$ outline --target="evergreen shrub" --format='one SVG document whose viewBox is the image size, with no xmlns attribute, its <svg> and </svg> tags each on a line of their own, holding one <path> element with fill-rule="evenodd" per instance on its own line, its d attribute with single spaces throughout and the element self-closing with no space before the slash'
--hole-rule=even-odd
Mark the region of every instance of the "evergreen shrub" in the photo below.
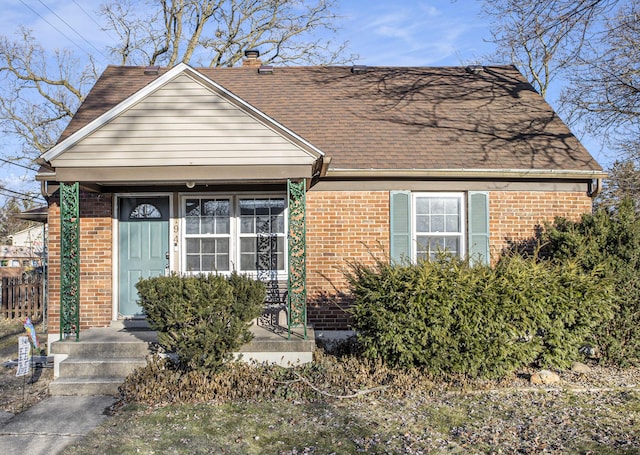
<svg viewBox="0 0 640 455">
<path fill-rule="evenodd" d="M 554 223 L 546 226 L 541 235 L 542 249 L 541 254 L 556 262 L 576 262 L 588 273 L 600 269 L 609 277 L 613 287 L 612 297 L 615 315 L 607 323 L 600 325 L 593 335 L 591 344 L 602 363 L 622 367 L 633 365 L 640 365 L 640 217 L 632 200 L 626 199 L 608 210 L 599 209 L 592 215 L 584 215 L 578 223 L 557 218 Z"/>
<path fill-rule="evenodd" d="M 158 343 L 167 351 L 176 355 L 179 368 L 187 371 L 192 370 L 214 373 L 231 357 L 231 353 L 252 338 L 248 323 L 261 314 L 266 293 L 264 283 L 234 273 L 228 277 L 211 274 L 210 275 L 157 277 L 140 280 L 136 285 L 139 295 L 139 302 L 144 310 L 151 328 L 158 331 Z"/>
<path fill-rule="evenodd" d="M 509 254 L 493 266 L 479 265 L 471 266 L 465 261 L 443 255 L 436 259 L 418 264 L 393 264 L 378 260 L 374 266 L 352 263 L 346 277 L 355 300 L 351 309 L 353 322 L 364 356 L 400 367 L 423 367 L 436 376 L 462 375 L 471 378 L 490 378 L 503 377 L 521 367 L 535 363 L 548 367 L 567 367 L 579 354 L 579 349 L 597 326 L 611 317 L 608 288 L 598 271 L 586 272 L 575 264 L 555 264 Z"/>
</svg>

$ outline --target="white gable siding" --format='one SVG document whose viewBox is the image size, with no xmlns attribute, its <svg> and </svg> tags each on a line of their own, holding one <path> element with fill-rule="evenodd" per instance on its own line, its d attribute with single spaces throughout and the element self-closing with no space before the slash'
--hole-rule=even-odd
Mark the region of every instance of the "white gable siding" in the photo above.
<svg viewBox="0 0 640 455">
<path fill-rule="evenodd" d="M 315 158 L 223 98 L 183 73 L 106 124 L 72 146 L 53 160 L 55 167 L 172 166 L 283 165 L 307 163 L 312 164 Z"/>
</svg>

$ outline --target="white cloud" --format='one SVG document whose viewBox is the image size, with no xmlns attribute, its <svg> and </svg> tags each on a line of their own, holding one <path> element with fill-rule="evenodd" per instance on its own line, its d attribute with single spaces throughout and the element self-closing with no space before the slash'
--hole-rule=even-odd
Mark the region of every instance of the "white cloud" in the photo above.
<svg viewBox="0 0 640 455">
<path fill-rule="evenodd" d="M 483 36 L 489 36 L 488 25 L 478 18 L 479 6 L 477 2 L 461 4 L 450 0 L 432 1 L 421 1 L 409 0 L 400 2 L 372 2 L 358 1 L 351 13 L 349 27 L 344 35 L 350 42 L 352 52 L 359 54 L 361 58 L 360 63 L 375 65 L 458 65 L 470 61 L 490 52 L 490 45 L 482 40 Z"/>
</svg>

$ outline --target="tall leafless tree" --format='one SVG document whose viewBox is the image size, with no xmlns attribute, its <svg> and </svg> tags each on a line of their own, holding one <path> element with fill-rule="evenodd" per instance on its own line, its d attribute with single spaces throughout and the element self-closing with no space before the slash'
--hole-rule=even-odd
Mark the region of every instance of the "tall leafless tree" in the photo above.
<svg viewBox="0 0 640 455">
<path fill-rule="evenodd" d="M 4 148 L 13 143 L 17 144 L 17 149 L 12 153 L 4 153 L 3 158 L 9 160 L 31 160 L 54 145 L 63 127 L 77 108 L 96 78 L 96 69 L 92 59 L 83 64 L 68 50 L 61 50 L 49 55 L 35 39 L 29 30 L 21 28 L 16 39 L 11 40 L 7 37 L 0 37 L 0 126 L 4 139 Z"/>
<path fill-rule="evenodd" d="M 333 11 L 336 0 L 146 0 L 150 8 L 135 7 L 130 0 L 107 3 L 102 9 L 111 29 L 117 33 L 120 39 L 118 44 L 110 49 L 123 64 L 156 64 L 172 66 L 179 62 L 188 63 L 194 61 L 203 66 L 233 66 L 240 61 L 246 49 L 259 48 L 264 61 L 281 64 L 294 63 L 318 64 L 343 62 L 344 44 L 336 44 L 323 37 L 333 34 L 338 17 Z"/>
<path fill-rule="evenodd" d="M 535 2 L 523 2 L 519 0 L 484 0 L 484 11 L 492 20 L 494 42 L 498 45 L 500 56 L 509 58 L 524 74 L 543 96 L 547 96 L 549 87 L 554 79 L 562 81 L 559 100 L 559 109 L 565 120 L 580 133 L 585 133 L 601 139 L 603 146 L 616 152 L 618 160 L 611 168 L 609 181 L 605 185 L 605 196 L 599 204 L 610 204 L 627 195 L 639 201 L 640 161 L 640 3 L 636 0 L 539 0 Z"/>
<path fill-rule="evenodd" d="M 621 5 L 603 24 L 603 28 L 594 35 L 594 39 L 584 45 L 583 50 L 574 63 L 572 72 L 567 75 L 568 83 L 562 92 L 561 100 L 565 108 L 575 119 L 580 121 L 589 133 L 603 137 L 622 155 L 640 162 L 640 4 L 636 0 Z"/>
<path fill-rule="evenodd" d="M 581 54 L 583 48 L 600 20 L 611 10 L 618 0 L 543 0 L 533 1 L 511 0 L 484 0 L 483 11 L 491 20 L 491 30 L 493 41 L 498 46 L 498 56 L 503 59 L 508 59 L 522 71 L 541 95 L 546 97 L 549 86 L 554 79 L 563 77 L 566 71 L 570 71 L 575 61 Z"/>
</svg>

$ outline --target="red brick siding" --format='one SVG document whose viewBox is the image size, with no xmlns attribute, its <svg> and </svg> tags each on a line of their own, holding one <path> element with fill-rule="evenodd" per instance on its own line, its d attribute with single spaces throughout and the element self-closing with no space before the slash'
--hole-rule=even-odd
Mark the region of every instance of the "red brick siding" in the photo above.
<svg viewBox="0 0 640 455">
<path fill-rule="evenodd" d="M 109 326 L 112 317 L 112 200 L 110 194 L 81 193 L 80 200 L 80 329 Z M 59 313 L 60 305 L 60 212 L 58 201 L 51 201 L 49 208 L 49 293 L 49 308 L 48 312 L 50 333 L 59 332 L 60 317 Z"/>
<path fill-rule="evenodd" d="M 388 253 L 389 243 L 389 193 L 384 191 L 364 192 L 345 193 L 337 192 L 308 192 L 307 197 L 307 248 L 308 320 L 317 329 L 347 329 L 349 322 L 345 310 L 348 306 L 347 288 L 342 271 L 348 261 L 355 260 L 372 263 L 371 252 L 378 256 Z M 528 239 L 534 236 L 536 227 L 559 216 L 577 220 L 582 213 L 591 213 L 591 199 L 583 192 L 506 191 L 489 193 L 491 255 L 495 257 L 512 243 Z"/>
<path fill-rule="evenodd" d="M 309 191 L 307 195 L 307 264 L 308 320 L 317 329 L 348 329 L 348 316 L 345 310 L 348 304 L 347 288 L 343 272 L 348 261 L 374 262 L 372 256 L 383 257 L 389 252 L 389 191 L 340 192 L 336 191 Z M 81 328 L 108 326 L 112 316 L 112 199 L 110 194 L 81 193 L 80 243 L 81 265 Z M 490 192 L 490 210 L 491 250 L 494 256 L 511 243 L 534 236 L 536 226 L 560 216 L 577 220 L 581 214 L 591 212 L 591 199 L 581 192 L 570 193 L 522 191 L 506 192 Z M 57 201 L 51 201 L 49 212 L 49 327 L 53 334 L 59 327 L 60 283 L 60 213 Z"/>
<path fill-rule="evenodd" d="M 549 192 L 529 191 L 505 192 L 489 192 L 490 230 L 490 242 L 491 254 L 494 258 L 513 243 L 529 239 L 535 236 L 537 226 L 543 226 L 544 222 L 551 222 L 557 217 L 563 217 L 573 220 L 578 220 L 582 214 L 592 212 L 592 200 L 583 192 Z"/>
<path fill-rule="evenodd" d="M 348 317 L 343 308 L 346 296 L 339 294 L 347 289 L 343 273 L 346 264 L 351 261 L 373 262 L 372 254 L 379 257 L 389 253 L 389 191 L 364 191 L 346 192 L 326 191 L 320 192 L 312 191 L 307 193 L 307 270 L 308 320 L 317 329 L 331 328 L 346 329 L 348 325 Z"/>
</svg>

